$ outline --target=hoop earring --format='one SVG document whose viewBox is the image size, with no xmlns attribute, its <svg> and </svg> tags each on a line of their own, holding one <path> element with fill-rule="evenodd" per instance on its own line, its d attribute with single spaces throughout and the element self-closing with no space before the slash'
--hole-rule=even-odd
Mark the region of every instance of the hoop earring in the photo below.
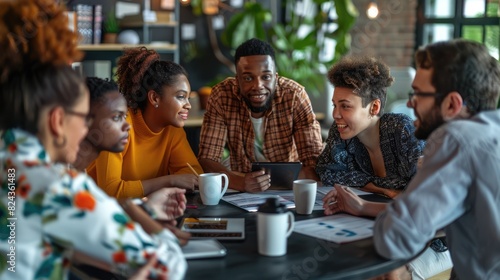
<svg viewBox="0 0 500 280">
<path fill-rule="evenodd" d="M 65 146 L 67 142 L 67 140 L 66 136 L 63 136 L 63 140 L 62 143 L 59 143 L 57 140 L 57 138 L 53 140 L 53 143 L 55 147 L 60 148 L 61 148 Z"/>
</svg>

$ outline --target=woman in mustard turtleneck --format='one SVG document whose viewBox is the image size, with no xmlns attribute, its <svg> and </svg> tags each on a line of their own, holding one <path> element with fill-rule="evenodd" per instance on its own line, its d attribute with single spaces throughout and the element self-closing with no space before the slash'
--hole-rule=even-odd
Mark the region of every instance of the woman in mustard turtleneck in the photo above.
<svg viewBox="0 0 500 280">
<path fill-rule="evenodd" d="M 159 189 L 167 187 L 177 187 L 192 190 L 198 185 L 198 179 L 188 167 L 187 162 L 199 173 L 204 173 L 187 140 L 183 127 L 190 109 L 189 96 L 191 90 L 186 71 L 179 65 L 170 61 L 162 61 L 156 51 L 141 47 L 126 50 L 124 55 L 119 59 L 117 72 L 119 89 L 127 100 L 128 110 L 127 120 L 131 125 L 128 141 L 123 152 L 119 153 L 102 152 L 96 160 L 88 166 L 87 171 L 94 179 L 100 187 L 110 195 L 120 198 L 131 197 L 143 197 Z"/>
</svg>

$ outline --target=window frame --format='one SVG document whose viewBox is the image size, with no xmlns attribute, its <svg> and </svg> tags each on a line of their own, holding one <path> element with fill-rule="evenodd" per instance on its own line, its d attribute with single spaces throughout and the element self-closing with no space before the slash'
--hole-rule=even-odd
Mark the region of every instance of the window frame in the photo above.
<svg viewBox="0 0 500 280">
<path fill-rule="evenodd" d="M 416 41 L 417 42 L 416 47 L 424 45 L 424 26 L 430 24 L 449 24 L 453 26 L 453 38 L 461 38 L 464 25 L 465 26 L 482 26 L 482 43 L 485 43 L 486 37 L 486 26 L 500 26 L 500 18 L 498 15 L 495 17 L 487 16 L 488 0 L 484 0 L 485 8 L 485 13 L 483 17 L 472 18 L 470 17 L 464 17 L 464 10 L 465 0 L 455 0 L 455 7 L 454 16 L 449 18 L 431 18 L 425 16 L 426 0 L 418 0 L 417 7 Z M 500 11 L 500 2 L 498 8 Z"/>
</svg>

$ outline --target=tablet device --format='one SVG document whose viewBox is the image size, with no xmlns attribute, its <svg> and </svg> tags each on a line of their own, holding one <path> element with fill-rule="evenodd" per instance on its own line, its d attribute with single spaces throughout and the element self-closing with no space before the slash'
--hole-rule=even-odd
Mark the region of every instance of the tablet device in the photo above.
<svg viewBox="0 0 500 280">
<path fill-rule="evenodd" d="M 293 190 L 293 181 L 297 179 L 302 166 L 301 162 L 253 162 L 252 165 L 252 171 L 257 171 L 263 169 L 266 171 L 266 174 L 270 174 L 271 178 L 271 190 Z"/>
<path fill-rule="evenodd" d="M 186 259 L 197 259 L 208 258 L 221 257 L 225 256 L 227 251 L 225 247 L 219 242 L 215 239 L 210 239 L 206 240 L 190 240 L 187 245 L 181 247 L 183 253 Z"/>
<path fill-rule="evenodd" d="M 182 230 L 190 233 L 192 239 L 203 239 L 212 238 L 222 240 L 241 240 L 245 239 L 245 218 L 197 218 L 187 217 L 182 220 L 180 228 Z"/>
</svg>

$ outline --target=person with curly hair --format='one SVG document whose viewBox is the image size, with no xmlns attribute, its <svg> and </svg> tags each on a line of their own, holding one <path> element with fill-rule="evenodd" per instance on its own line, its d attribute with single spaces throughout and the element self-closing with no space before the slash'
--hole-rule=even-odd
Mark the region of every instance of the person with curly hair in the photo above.
<svg viewBox="0 0 500 280">
<path fill-rule="evenodd" d="M 128 141 L 122 153 L 101 152 L 96 160 L 87 167 L 88 174 L 95 179 L 98 185 L 110 195 L 119 198 L 141 198 L 163 188 L 177 187 L 193 191 L 198 184 L 198 177 L 188 168 L 188 163 L 199 173 L 204 173 L 187 140 L 183 126 L 188 117 L 191 106 L 189 102 L 189 96 L 191 91 L 186 71 L 179 65 L 170 61 L 161 61 L 158 52 L 143 47 L 127 49 L 118 62 L 117 76 L 119 89 L 127 101 L 128 111 L 127 121 L 131 124 Z"/>
<path fill-rule="evenodd" d="M 424 147 L 425 143 L 415 138 L 413 122 L 411 118 L 404 114 L 384 113 L 387 89 L 392 84 L 393 80 L 388 67 L 382 62 L 373 58 L 365 57 L 346 56 L 333 66 L 328 73 L 328 79 L 334 86 L 334 92 L 332 100 L 334 108 L 332 113 L 334 122 L 330 129 L 325 148 L 319 158 L 316 170 L 324 186 L 339 184 L 351 187 L 358 187 L 367 192 L 379 193 L 392 198 L 401 192 L 415 173 L 417 168 L 417 163 Z"/>
<path fill-rule="evenodd" d="M 234 61 L 236 66 L 236 76 L 227 78 L 212 88 L 201 130 L 198 159 L 207 172 L 224 172 L 229 178 L 231 187 L 239 191 L 255 193 L 267 190 L 271 185 L 271 178 L 264 170 L 252 171 L 252 162 L 302 162 L 302 167 L 299 178 L 319 179 L 314 170 L 315 165 L 322 148 L 321 130 L 305 88 L 293 80 L 278 75 L 275 62 L 275 51 L 269 43 L 253 38 L 244 42 L 236 49 Z M 228 145 L 230 162 L 227 167 L 222 160 L 223 150 Z"/>
<path fill-rule="evenodd" d="M 89 176 L 66 167 L 76 159 L 80 143 L 87 133 L 93 119 L 89 112 L 89 93 L 82 78 L 67 63 L 81 59 L 81 54 L 77 49 L 77 36 L 67 29 L 67 18 L 62 7 L 49 0 L 0 1 L 0 29 L 3 35 L 0 39 L 0 105 L 0 135 L 0 219 L 3 230 L 0 231 L 0 260 L 3 264 L 0 269 L 0 279 L 67 279 L 71 263 L 78 261 L 108 269 L 112 272 L 128 277 L 144 265 L 149 264 L 148 259 L 152 254 L 157 256 L 155 271 L 171 279 L 182 279 L 186 270 L 186 262 L 179 246 L 179 239 L 170 231 L 165 229 L 129 200 L 118 202 L 104 193 Z"/>
<path fill-rule="evenodd" d="M 426 139 L 423 162 L 403 193 L 387 204 L 369 202 L 337 185 L 331 195 L 324 199 L 325 214 L 345 212 L 366 216 L 376 216 L 373 239 L 376 251 L 382 256 L 389 259 L 407 259 L 419 255 L 412 263 L 423 260 L 429 249 L 420 254 L 429 242 L 435 238 L 437 231 L 445 233 L 453 265 L 450 279 L 500 279 L 500 225 L 499 221 L 500 205 L 499 185 L 500 179 L 500 110 L 496 109 L 500 94 L 500 64 L 484 44 L 464 39 L 455 39 L 433 43 L 418 49 L 415 54 L 416 72 L 407 104 L 415 113 L 415 134 L 418 139 Z M 437 264 L 439 260 L 431 257 L 429 263 L 421 262 L 420 267 Z M 424 274 L 415 275 L 413 270 L 413 279 L 423 279 L 428 276 Z"/>
<path fill-rule="evenodd" d="M 115 153 L 119 153 L 123 151 L 128 141 L 130 125 L 126 120 L 127 112 L 126 100 L 118 90 L 117 84 L 111 80 L 94 77 L 86 77 L 86 84 L 90 94 L 90 110 L 89 115 L 93 117 L 93 121 L 86 136 L 81 142 L 76 161 L 72 166 L 81 171 L 85 170 L 87 166 L 97 158 L 101 152 L 107 151 Z M 183 214 L 186 204 L 185 189 L 175 188 L 163 188 L 151 193 L 142 200 L 135 200 L 138 204 L 142 205 L 154 213 L 155 218 L 175 224 L 175 219 Z"/>
<path fill-rule="evenodd" d="M 419 159 L 426 142 L 415 138 L 415 128 L 411 118 L 403 114 L 383 113 L 386 98 L 387 88 L 394 82 L 388 66 L 381 61 L 370 57 L 345 56 L 328 71 L 328 79 L 335 87 L 332 101 L 334 106 L 333 117 L 335 122 L 330 129 L 325 148 L 320 157 L 316 169 L 324 186 L 336 186 L 323 198 L 326 215 L 333 215 L 339 205 L 349 205 L 341 210 L 353 215 L 375 217 L 386 208 L 386 203 L 366 202 L 362 213 L 358 206 L 359 199 L 345 186 L 358 187 L 365 191 L 377 193 L 393 198 L 398 196 L 403 191 L 416 172 Z M 381 277 L 383 279 L 424 279 L 448 269 L 452 266 L 450 255 L 443 241 L 437 238 L 416 260 Z"/>
</svg>

